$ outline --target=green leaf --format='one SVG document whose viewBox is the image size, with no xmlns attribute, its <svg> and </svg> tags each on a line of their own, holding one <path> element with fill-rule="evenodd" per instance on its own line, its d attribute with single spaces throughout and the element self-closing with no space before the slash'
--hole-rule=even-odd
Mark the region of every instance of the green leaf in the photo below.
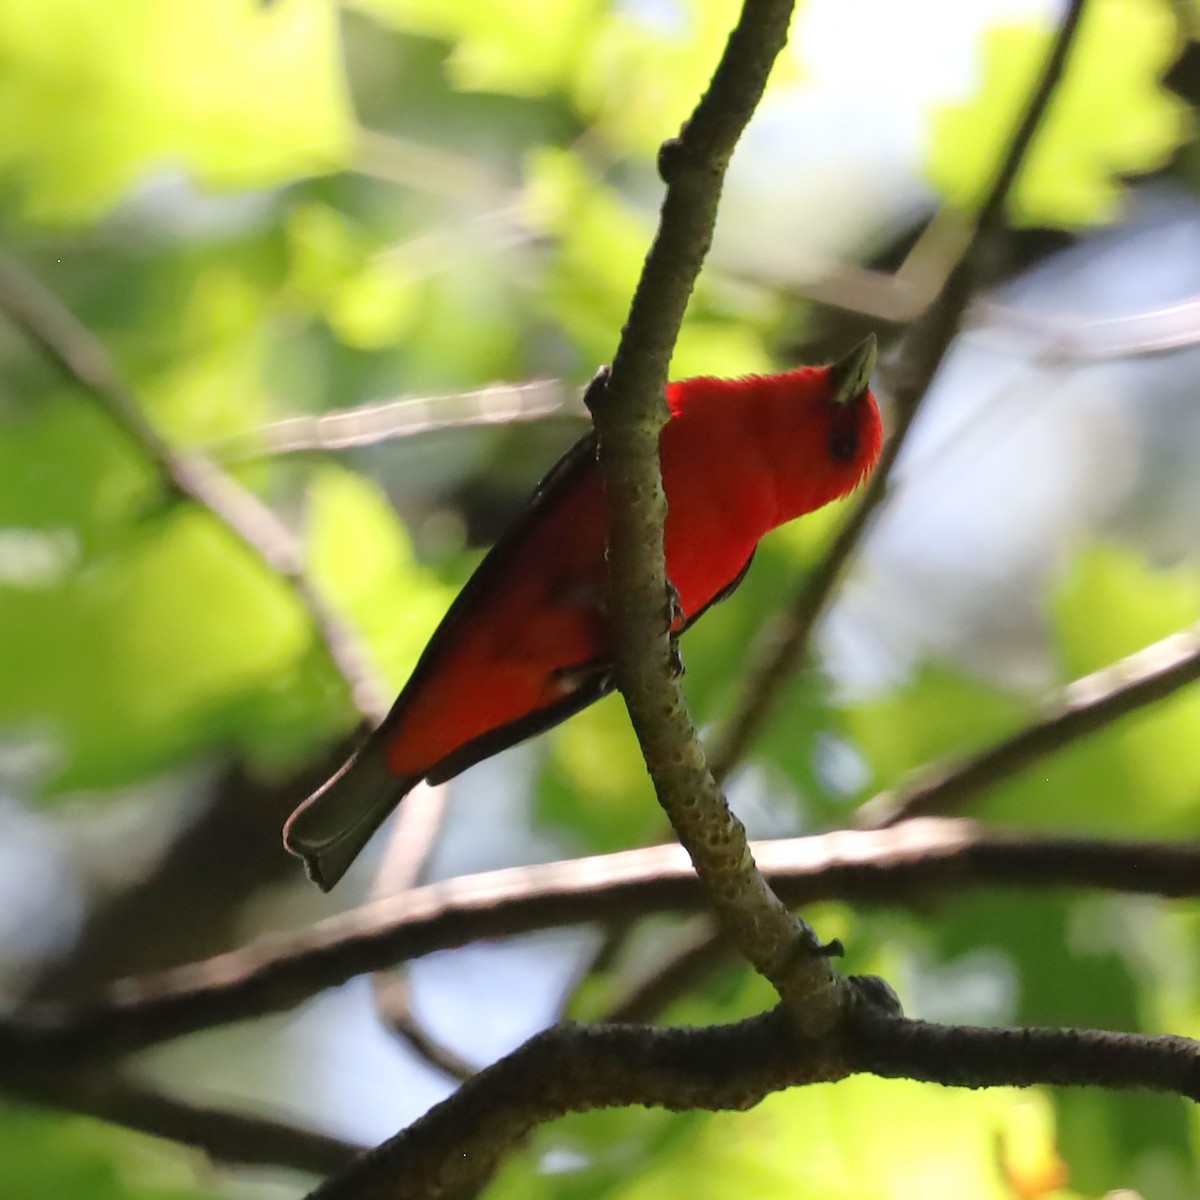
<svg viewBox="0 0 1200 1200">
<path fill-rule="evenodd" d="M 611 696 L 581 712 L 546 736 L 551 753 L 540 775 L 536 811 L 538 820 L 571 830 L 577 844 L 590 852 L 614 851 L 643 843 L 665 827 L 665 818 L 656 801 L 625 708 L 618 696 Z"/>
<path fill-rule="evenodd" d="M 299 663 L 311 642 L 308 621 L 291 594 L 205 513 L 185 506 L 157 523 L 144 536 L 42 586 L 0 588 L 0 723 L 43 729 L 59 740 L 67 758 L 56 782 L 62 788 L 107 786 L 130 781 L 212 745 L 254 734 L 241 726 L 235 704 L 249 691 L 273 687 Z"/>
<path fill-rule="evenodd" d="M 416 562 L 409 536 L 379 487 L 356 473 L 333 466 L 322 467 L 311 481 L 308 498 L 307 545 L 311 576 L 337 610 L 364 636 L 373 660 L 397 688 L 405 680 L 452 599 L 455 589 L 441 582 Z"/>
<path fill-rule="evenodd" d="M 22 196 L 25 216 L 38 222 L 73 223 L 97 218 L 154 169 L 185 167 L 206 184 L 221 187 L 260 187 L 343 166 L 351 151 L 353 120 L 341 68 L 335 8 L 328 0 L 296 0 L 267 6 L 240 0 L 214 0 L 198 6 L 187 0 L 125 0 L 99 5 L 73 0 L 48 0 L 32 5 L 16 0 L 0 0 L 0 121 L 7 133 L 0 147 L 0 177 L 8 176 Z"/>
<path fill-rule="evenodd" d="M 186 1155 L 168 1150 L 164 1144 L 84 1118 L 65 1117 L 5 1104 L 0 1105 L 0 1195 L 22 1200 L 200 1200 L 204 1193 L 196 1185 Z"/>
<path fill-rule="evenodd" d="M 1089 832 L 1164 834 L 1190 829 L 1200 785 L 1200 694 L 1193 687 L 1141 710 L 1032 764 L 970 803 L 971 813 L 997 820 L 1044 827 L 1087 828 Z M 1200 618 L 1200 573 L 1191 567 L 1151 572 L 1130 552 L 1102 546 L 1080 556 L 1054 601 L 1054 622 L 1066 680 L 1093 671 Z M 971 754 L 1024 724 L 1035 713 L 1027 700 L 1002 693 L 943 668 L 925 666 L 910 684 L 887 696 L 855 705 L 847 711 L 847 723 L 875 773 L 875 786 L 889 786 L 918 767 Z"/>
<path fill-rule="evenodd" d="M 1053 1120 L 1043 1097 L 1008 1089 L 968 1092 L 935 1089 L 923 1084 L 856 1077 L 838 1084 L 807 1087 L 771 1096 L 747 1114 L 716 1114 L 696 1126 L 697 1135 L 672 1146 L 633 1181 L 609 1194 L 616 1200 L 689 1200 L 697 1196 L 753 1195 L 764 1199 L 803 1196 L 808 1200 L 864 1200 L 868 1197 L 953 1196 L 984 1200 L 1012 1200 L 1011 1178 L 1018 1167 L 1023 1175 L 1057 1182 L 1062 1176 L 1054 1148 Z"/>
<path fill-rule="evenodd" d="M 1075 746 L 1031 775 L 1026 801 L 1048 820 L 1086 819 L 1088 828 L 1160 834 L 1192 830 L 1196 796 L 1200 791 L 1200 694 L 1193 686 L 1152 705 Z M 1102 545 L 1080 555 L 1054 600 L 1054 620 L 1067 677 L 1090 672 L 1200 619 L 1200 572 L 1190 565 L 1167 571 L 1153 570 L 1129 551 Z"/>
<path fill-rule="evenodd" d="M 676 0 L 666 18 L 659 6 L 620 6 L 598 30 L 588 54 L 574 80 L 574 97 L 577 107 L 606 143 L 651 161 L 664 140 L 676 134 L 695 107 L 697 98 L 705 91 L 742 8 L 738 0 Z M 794 86 L 801 75 L 794 55 L 781 54 L 772 71 L 771 88 Z M 794 23 L 804 5 L 795 5 Z"/>
<path fill-rule="evenodd" d="M 486 90 L 531 97 L 544 95 L 566 85 L 577 73 L 579 63 L 607 6 L 600 0 L 551 0 L 535 5 L 512 4 L 499 0 L 373 0 L 351 0 L 352 6 L 405 32 L 430 35 L 455 43 L 447 66 L 455 85 L 465 90 Z"/>
<path fill-rule="evenodd" d="M 1075 558 L 1055 594 L 1052 615 L 1063 674 L 1068 678 L 1080 676 L 1105 666 L 1200 619 L 1200 570 L 1190 563 L 1168 569 L 1152 568 L 1133 550 L 1104 543 L 1087 548 Z"/>
<path fill-rule="evenodd" d="M 215 264 L 196 272 L 185 307 L 175 315 L 175 333 L 185 343 L 164 367 L 147 374 L 139 394 L 160 433 L 173 445 L 201 445 L 249 430 L 266 417 L 266 398 L 262 383 L 267 347 L 262 327 L 263 299 L 261 292 L 237 266 Z M 80 405 L 89 402 L 80 396 Z"/>
<path fill-rule="evenodd" d="M 1097 0 L 1086 7 L 1066 76 L 1054 98 L 1010 201 L 1011 218 L 1019 224 L 1084 225 L 1112 220 L 1122 198 L 1118 175 L 1150 171 L 1163 165 L 1190 134 L 1190 115 L 1184 103 L 1157 82 L 1177 54 L 1176 22 L 1170 5 L 1157 0 Z M 927 167 L 931 180 L 951 204 L 968 209 L 977 205 L 988 187 L 1045 62 L 1051 35 L 1044 25 L 1028 23 L 996 27 L 986 35 L 982 84 L 975 98 L 933 113 Z"/>
<path fill-rule="evenodd" d="M 372 234 L 329 205 L 308 202 L 291 211 L 287 221 L 290 267 L 287 288 L 287 300 L 303 311 L 320 311 L 343 345 L 364 350 L 385 350 L 403 341 L 408 327 L 417 313 L 418 284 L 395 254 L 372 253 Z"/>
<path fill-rule="evenodd" d="M 926 934 L 944 963 L 981 950 L 1000 951 L 1012 966 L 1016 984 L 1014 1010 L 1004 1018 L 1020 1025 L 1081 1027 L 1151 1032 L 1161 1028 L 1150 1010 L 1160 981 L 1143 969 L 1155 931 L 1152 924 L 1138 920 L 1136 939 L 1129 937 L 1136 922 L 1127 899 L 1047 893 L 965 892 L 939 908 L 936 922 L 926 925 Z M 1088 1089 L 1068 1089 L 1052 1093 L 1059 1120 L 1059 1144 L 1074 1183 L 1091 1196 L 1130 1180 L 1130 1165 L 1145 1155 L 1162 1167 L 1170 1161 L 1183 1172 L 1194 1171 L 1187 1127 L 1189 1106 L 1178 1098 Z"/>
<path fill-rule="evenodd" d="M 855 704 L 846 710 L 845 721 L 872 769 L 875 787 L 891 786 L 919 766 L 971 752 L 1018 725 L 1031 709 L 1028 702 L 1003 693 L 993 687 L 945 667 L 927 664 L 906 684 L 891 694 Z"/>
<path fill-rule="evenodd" d="M 1200 693 L 1188 687 L 1044 759 L 1005 782 L 972 807 L 974 812 L 998 820 L 1100 833 L 1159 836 L 1190 831 L 1194 823 L 1195 797 L 1200 787 Z M 1080 555 L 1053 602 L 1053 618 L 1067 679 L 1085 674 L 1166 635 L 1200 617 L 1200 574 L 1190 567 L 1152 572 L 1131 551 L 1099 546 Z"/>
<path fill-rule="evenodd" d="M 562 326 L 595 361 L 605 361 L 612 349 L 614 332 L 626 317 L 631 289 L 636 281 L 653 231 L 652 213 L 637 211 L 613 189 L 594 176 L 581 158 L 569 149 L 543 148 L 529 157 L 523 210 L 530 224 L 558 240 L 558 250 L 543 289 L 542 300 L 546 316 Z"/>
</svg>

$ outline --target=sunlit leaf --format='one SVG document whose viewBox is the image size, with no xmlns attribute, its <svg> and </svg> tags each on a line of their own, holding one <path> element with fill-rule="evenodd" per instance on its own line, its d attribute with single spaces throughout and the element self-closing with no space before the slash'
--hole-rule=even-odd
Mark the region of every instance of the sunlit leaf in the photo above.
<svg viewBox="0 0 1200 1200">
<path fill-rule="evenodd" d="M 1099 0 L 1086 6 L 1065 79 L 1054 99 L 1013 194 L 1010 210 L 1017 223 L 1073 226 L 1112 220 L 1119 207 L 1121 174 L 1145 172 L 1162 166 L 1190 132 L 1190 120 L 1185 105 L 1157 82 L 1177 53 L 1176 26 L 1171 6 L 1158 0 Z M 933 114 L 927 168 L 933 182 L 950 202 L 966 208 L 976 205 L 990 183 L 1044 63 L 1051 33 L 1039 23 L 996 26 L 986 37 L 982 85 L 977 97 Z"/>
<path fill-rule="evenodd" d="M 403 682 L 451 600 L 453 591 L 415 563 L 410 539 L 383 494 L 360 474 L 327 466 L 318 472 L 310 486 L 307 542 L 312 575 L 332 603 L 365 637 L 374 662 L 398 688 Z"/>
<path fill-rule="evenodd" d="M 742 6 L 735 0 L 680 0 L 669 5 L 623 5 L 599 30 L 575 80 L 574 94 L 577 105 L 610 145 L 651 159 L 665 139 L 675 136 L 705 90 Z M 795 59 L 786 53 L 778 59 L 771 74 L 771 87 L 794 85 L 799 74 Z"/>
<path fill-rule="evenodd" d="M 908 683 L 894 693 L 853 705 L 846 713 L 846 722 L 871 766 L 874 777 L 881 787 L 891 785 L 919 766 L 973 750 L 1014 727 L 1030 709 L 1028 703 L 950 669 L 927 665 Z"/>
<path fill-rule="evenodd" d="M 1114 545 L 1097 545 L 1078 555 L 1054 596 L 1053 611 L 1057 645 L 1064 675 L 1069 678 L 1097 670 L 1200 619 L 1200 572 L 1191 563 L 1168 569 L 1153 569 L 1134 551 Z"/>
<path fill-rule="evenodd" d="M 266 418 L 266 398 L 262 385 L 266 345 L 261 326 L 263 296 L 240 271 L 216 265 L 196 275 L 187 307 L 176 314 L 175 322 L 181 339 L 188 343 L 188 351 L 174 354 L 169 367 L 148 378 L 139 396 L 153 416 L 157 429 L 174 444 L 202 445 L 245 431 Z"/>
<path fill-rule="evenodd" d="M 582 847 L 598 852 L 637 846 L 665 826 L 665 818 L 656 802 L 624 705 L 614 696 L 586 710 L 547 736 L 551 755 L 541 776 L 538 795 L 538 814 L 541 819 L 571 830 Z"/>
<path fill-rule="evenodd" d="M 1104 783 L 1102 787 L 1058 792 L 1062 799 L 1055 805 L 1047 785 L 1045 802 L 1056 808 L 1071 798 L 1074 811 L 1090 825 L 1157 832 L 1193 826 L 1200 787 L 1200 693 L 1189 687 L 1146 708 L 1079 746 L 1071 756 L 1077 764 L 1092 762 L 1092 783 Z M 1103 546 L 1081 555 L 1055 601 L 1056 625 L 1068 675 L 1083 674 L 1153 642 L 1200 618 L 1200 574 L 1191 565 L 1171 571 L 1151 570 L 1131 552 Z M 1043 774 L 1049 786 L 1054 782 L 1056 763 Z M 1096 803 L 1111 795 L 1111 807 Z"/>
<path fill-rule="evenodd" d="M 182 507 L 173 517 L 161 519 L 142 537 L 44 588 L 9 588 L 0 592 L 0 722 L 40 727 L 61 741 L 66 757 L 59 786 L 97 786 L 124 782 L 240 733 L 233 707 L 249 691 L 270 686 L 305 654 L 310 640 L 308 621 L 283 584 L 275 579 L 205 513 Z"/>
<path fill-rule="evenodd" d="M 40 1111 L 3 1105 L 0 1109 L 0 1195 L 27 1200 L 156 1200 L 197 1200 L 208 1193 L 198 1188 L 185 1156 L 170 1151 L 164 1144 L 87 1119 L 58 1116 Z"/>
<path fill-rule="evenodd" d="M 652 233 L 652 213 L 638 211 L 601 180 L 590 175 L 584 161 L 572 151 L 546 148 L 529 157 L 524 208 L 530 223 L 558 240 L 558 251 L 544 289 L 545 310 L 599 361 L 611 353 L 614 329 L 618 331 L 628 309 L 629 299 Z"/>
<path fill-rule="evenodd" d="M 1008 1009 L 995 1015 L 1004 1021 L 1026 1025 L 1061 1025 L 1120 1030 L 1147 1028 L 1145 1009 L 1159 981 L 1144 971 L 1145 953 L 1129 935 L 1135 916 L 1128 901 L 1054 891 L 998 892 L 963 892 L 938 908 L 922 930 L 926 943 L 945 965 L 971 954 L 1000 952 L 1011 968 L 1015 991 Z M 1088 1195 L 1102 1191 L 1116 1178 L 1132 1179 L 1132 1164 L 1144 1155 L 1165 1167 L 1172 1160 L 1185 1169 L 1192 1155 L 1187 1136 L 1187 1105 L 1175 1098 L 1090 1089 L 1066 1089 L 1052 1093 L 1059 1120 L 1059 1148 L 1071 1168 L 1072 1180 Z M 955 1019 L 956 1014 L 941 1007 L 936 1013 L 913 1015 Z M 945 1004 L 945 988 L 938 997 Z"/>
<path fill-rule="evenodd" d="M 1003 1089 L 969 1093 L 935 1089 L 919 1084 L 857 1077 L 838 1084 L 797 1089 L 770 1097 L 748 1113 L 715 1115 L 698 1126 L 698 1135 L 669 1149 L 635 1180 L 611 1194 L 623 1200 L 688 1200 L 696 1196 L 750 1194 L 763 1198 L 804 1196 L 813 1200 L 861 1200 L 865 1197 L 969 1196 L 976 1200 L 1012 1200 L 1004 1160 L 1054 1163 L 1054 1130 L 1047 1104 L 1035 1095 Z M 1056 1192 L 1057 1200 L 1067 1200 L 1068 1193 Z"/>
<path fill-rule="evenodd" d="M 439 37 L 455 43 L 448 65 L 455 83 L 463 89 L 488 90 L 526 96 L 540 96 L 572 80 L 605 6 L 601 0 L 553 0 L 537 5 L 512 5 L 499 0 L 467 0 L 449 4 L 439 0 L 352 0 L 353 6 L 404 31 Z"/>
<path fill-rule="evenodd" d="M 366 350 L 386 348 L 399 343 L 415 312 L 419 287 L 395 256 L 373 252 L 372 234 L 329 205 L 312 203 L 298 207 L 289 217 L 287 227 L 290 257 L 287 293 L 289 301 L 305 309 L 320 312 L 344 345 Z"/>
<path fill-rule="evenodd" d="M 264 186 L 341 166 L 350 151 L 352 120 L 340 64 L 335 6 L 327 0 L 296 0 L 267 6 L 246 0 L 217 0 L 197 6 L 186 0 L 126 0 L 97 6 L 85 0 L 49 0 L 36 4 L 0 0 L 0 121 L 7 132 L 0 150 L 0 177 L 7 176 L 23 196 L 26 214 L 37 221 L 76 222 L 100 215 L 151 172 L 184 167 L 206 184 L 223 187 Z"/>
</svg>

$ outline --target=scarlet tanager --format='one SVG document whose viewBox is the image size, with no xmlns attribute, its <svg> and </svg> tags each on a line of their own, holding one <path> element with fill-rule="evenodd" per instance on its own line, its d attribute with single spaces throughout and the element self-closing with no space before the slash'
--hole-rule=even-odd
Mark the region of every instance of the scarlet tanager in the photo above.
<svg viewBox="0 0 1200 1200">
<path fill-rule="evenodd" d="M 603 494 L 593 435 L 570 449 L 543 480 L 523 514 L 488 553 L 447 612 L 386 719 L 339 771 L 292 814 L 284 830 L 285 847 L 303 859 L 310 877 L 325 891 L 335 884 L 386 816 L 419 781 L 444 782 L 473 764 L 562 721 L 613 689 Z M 764 533 L 849 493 L 872 469 L 881 448 L 881 418 L 868 385 L 877 354 L 872 336 L 836 364 L 737 379 L 695 378 L 667 385 L 670 416 L 660 435 L 661 470 L 668 507 L 664 536 L 667 571 L 679 601 L 672 631 L 680 633 L 739 584 Z"/>
</svg>

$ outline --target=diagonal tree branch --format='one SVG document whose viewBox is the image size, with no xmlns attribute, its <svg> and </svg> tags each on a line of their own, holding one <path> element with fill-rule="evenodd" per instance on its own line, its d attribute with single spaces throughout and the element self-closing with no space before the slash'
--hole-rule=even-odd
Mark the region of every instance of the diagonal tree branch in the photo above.
<svg viewBox="0 0 1200 1200">
<path fill-rule="evenodd" d="M 980 261 L 1003 224 L 1005 207 L 1066 68 L 1084 8 L 1084 0 L 1069 0 L 1039 79 L 989 189 L 963 241 L 963 253 L 927 310 L 912 324 L 885 371 L 893 403 L 894 427 L 879 463 L 860 500 L 822 558 L 806 576 L 788 607 L 764 629 L 756 644 L 733 715 L 713 740 L 709 755 L 717 779 L 724 778 L 742 756 L 775 703 L 783 685 L 800 664 L 808 648 L 815 625 L 876 512 L 888 494 L 892 472 L 918 410 L 956 334 L 975 290 Z"/>
<path fill-rule="evenodd" d="M 400 897 L 417 885 L 440 833 L 449 793 L 449 785 L 431 786 L 423 783 L 406 798 L 393 823 L 385 855 L 372 889 L 372 898 Z M 403 963 L 397 970 L 374 972 L 371 977 L 372 999 L 381 1021 L 411 1050 L 435 1070 L 458 1082 L 471 1076 L 477 1069 L 453 1050 L 439 1041 L 419 1020 L 414 1009 L 412 979 Z"/>
<path fill-rule="evenodd" d="M 653 970 L 637 980 L 597 1018 L 605 1023 L 653 1022 L 676 1000 L 693 992 L 719 968 L 729 963 L 732 954 L 728 940 L 713 922 L 707 922 L 664 949 Z"/>
<path fill-rule="evenodd" d="M 955 813 L 976 796 L 1078 740 L 1096 733 L 1125 717 L 1142 710 L 1200 679 L 1200 625 L 1160 640 L 1089 675 L 1074 680 L 1043 705 L 1043 717 L 970 756 L 939 768 L 922 770 L 914 781 L 878 794 L 859 807 L 856 823 L 860 828 L 886 828 L 917 817 Z M 703 967 L 723 960 L 720 936 L 713 932 L 708 940 L 686 948 L 680 961 L 670 960 L 662 967 L 663 979 L 648 978 L 640 984 L 633 1011 L 644 1016 L 648 1004 L 677 995 L 677 985 Z"/>
<path fill-rule="evenodd" d="M 597 429 L 608 526 L 611 618 L 615 644 L 616 674 L 660 802 L 707 889 L 719 917 L 750 962 L 776 987 L 804 1029 L 815 1035 L 835 1026 L 844 1002 L 843 989 L 818 936 L 785 908 L 757 871 L 741 824 L 729 809 L 709 770 L 673 667 L 663 539 L 666 505 L 661 483 L 658 440 L 667 416 L 663 393 L 669 361 L 692 288 L 710 244 L 724 172 L 737 141 L 763 93 L 772 64 L 786 41 L 793 0 L 747 0 L 707 91 L 678 138 L 663 145 L 658 166 L 667 185 L 658 230 L 645 262 L 610 376 L 601 373 L 586 397 Z"/>
<path fill-rule="evenodd" d="M 1091 674 L 1074 680 L 1044 705 L 1045 716 L 964 760 L 923 774 L 914 782 L 876 796 L 859 809 L 859 826 L 869 828 L 885 827 L 915 816 L 949 813 L 980 793 L 1077 740 L 1093 734 L 1200 679 L 1200 624 L 1156 642 Z"/>
<path fill-rule="evenodd" d="M 57 1062 L 77 1067 L 83 1059 L 124 1054 L 193 1032 L 286 1010 L 355 977 L 428 954 L 484 940 L 626 916 L 704 911 L 706 897 L 684 852 L 674 844 L 583 859 L 495 871 L 426 886 L 317 923 L 294 934 L 263 937 L 241 949 L 180 968 L 113 984 L 86 1004 L 29 1006 L 0 1019 L 0 1085 L 9 1072 L 48 1070 Z M 924 818 L 879 831 L 842 831 L 813 837 L 754 843 L 752 850 L 775 890 L 791 905 L 833 899 L 893 906 L 926 905 L 935 898 L 977 888 L 1088 889 L 1172 898 L 1200 896 L 1200 845 L 993 833 L 968 821 Z"/>
<path fill-rule="evenodd" d="M 744 682 L 730 718 L 716 732 L 708 748 L 708 760 L 715 780 L 724 781 L 741 759 L 807 652 L 816 624 L 888 492 L 892 472 L 915 416 L 975 294 L 980 261 L 1003 222 L 1004 208 L 1063 75 L 1084 8 L 1083 0 L 1070 0 L 1036 86 L 980 208 L 969 226 L 948 210 L 939 214 L 922 238 L 921 257 L 958 257 L 952 266 L 944 267 L 927 308 L 910 326 L 890 371 L 897 423 L 863 495 L 820 560 L 802 580 L 790 603 L 764 627 L 751 651 Z M 612 954 L 624 935 L 616 930 L 605 950 Z"/>
<path fill-rule="evenodd" d="M 118 426 L 152 466 L 170 491 L 205 508 L 247 549 L 269 569 L 287 583 L 306 611 L 361 715 L 375 724 L 386 711 L 388 696 L 376 678 L 355 635 L 314 586 L 306 573 L 302 548 L 287 526 L 256 496 L 200 453 L 173 449 L 148 421 L 137 398 L 122 380 L 104 345 L 50 292 L 14 261 L 0 257 L 0 311 Z"/>
<path fill-rule="evenodd" d="M 217 1162 L 230 1165 L 273 1166 L 322 1175 L 344 1168 L 363 1148 L 355 1144 L 276 1119 L 201 1105 L 169 1096 L 116 1072 L 101 1069 L 86 1071 L 38 1071 L 20 1080 L 0 1079 L 0 1085 L 17 1099 L 77 1113 L 193 1147 Z"/>
</svg>

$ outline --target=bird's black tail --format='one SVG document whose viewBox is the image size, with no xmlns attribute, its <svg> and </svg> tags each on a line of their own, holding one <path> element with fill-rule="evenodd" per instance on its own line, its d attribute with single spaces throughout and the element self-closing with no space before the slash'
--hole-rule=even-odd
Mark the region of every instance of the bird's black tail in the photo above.
<svg viewBox="0 0 1200 1200">
<path fill-rule="evenodd" d="M 309 877 L 323 891 L 328 891 L 337 883 L 384 820 L 409 791 L 419 782 L 418 778 L 394 775 L 387 767 L 385 741 L 371 737 L 333 777 L 296 809 L 285 824 L 283 838 L 285 847 L 303 860 Z"/>
</svg>

